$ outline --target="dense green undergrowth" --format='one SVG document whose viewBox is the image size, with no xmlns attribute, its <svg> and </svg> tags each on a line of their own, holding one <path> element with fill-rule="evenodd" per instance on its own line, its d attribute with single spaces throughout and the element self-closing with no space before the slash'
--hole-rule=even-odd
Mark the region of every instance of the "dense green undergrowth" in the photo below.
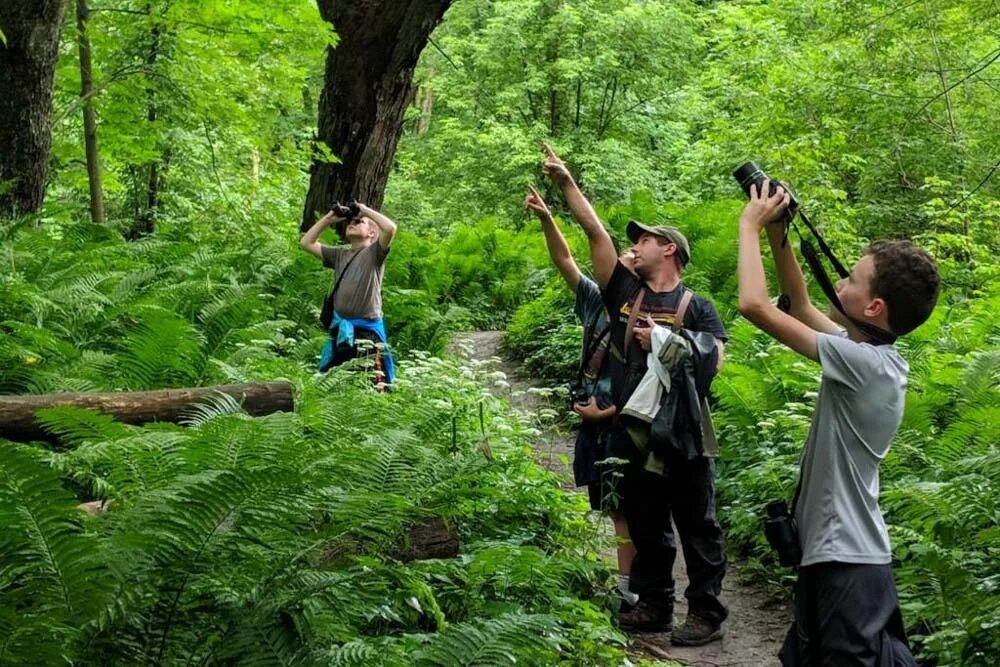
<svg viewBox="0 0 1000 667">
<path fill-rule="evenodd" d="M 252 419 L 225 396 L 192 410 L 186 425 L 126 426 L 84 410 L 63 408 L 45 412 L 46 427 L 61 436 L 62 449 L 5 442 L 0 481 L 0 664 L 340 664 L 344 665 L 573 664 L 618 663 L 623 639 L 610 624 L 606 566 L 597 556 L 600 540 L 580 498 L 563 494 L 555 477 L 536 467 L 529 452 L 537 433 L 485 390 L 496 379 L 488 365 L 457 363 L 404 347 L 398 388 L 380 395 L 351 369 L 320 376 L 313 371 L 322 337 L 310 321 L 328 283 L 318 265 L 283 239 L 239 248 L 210 239 L 158 238 L 127 244 L 99 227 L 69 225 L 8 231 L 1 251 L 8 266 L 0 293 L 0 390 L 7 394 L 78 390 L 132 390 L 282 378 L 294 383 L 296 412 Z M 461 536 L 459 557 L 409 562 L 405 557 L 409 530 L 432 518 L 442 519 Z M 392 293 L 394 312 L 413 312 L 415 340 L 432 324 L 418 293 Z M 89 518 L 76 504 L 95 499 L 110 500 L 108 511 Z"/>
<path fill-rule="evenodd" d="M 382 397 L 340 371 L 324 379 L 312 373 L 323 340 L 314 324 L 331 276 L 294 246 L 312 158 L 325 149 L 313 142 L 326 46 L 337 41 L 313 1 L 124 0 L 89 17 L 108 226 L 85 225 L 88 193 L 75 21 L 66 21 L 55 84 L 53 146 L 45 204 L 39 214 L 0 225 L 0 393 L 143 389 L 286 378 L 297 388 L 297 413 L 251 420 L 221 399 L 191 415 L 190 426 L 125 427 L 64 409 L 46 417 L 72 446 L 59 452 L 7 443 L 0 474 L 0 663 L 330 664 L 619 664 L 621 653 L 600 593 L 604 575 L 582 507 L 531 463 L 527 450 L 534 433 L 481 389 L 490 372 L 435 359 L 455 330 L 507 327 L 506 345 L 531 371 L 557 384 L 571 378 L 580 345 L 571 296 L 550 268 L 538 226 L 519 206 L 531 182 L 556 206 L 559 198 L 541 182 L 539 141 L 555 144 L 619 240 L 628 217 L 678 223 L 694 244 L 688 285 L 712 298 L 731 333 L 727 366 L 715 386 L 715 406 L 724 444 L 719 473 L 721 512 L 733 555 L 749 559 L 746 571 L 780 589 L 789 580 L 764 546 L 757 517 L 764 502 L 790 494 L 818 380 L 816 368 L 774 345 L 737 318 L 733 166 L 750 157 L 792 185 L 843 259 L 857 256 L 868 238 L 907 235 L 933 251 L 947 288 L 933 321 L 900 345 L 912 368 L 906 418 L 883 472 L 882 504 L 890 520 L 902 603 L 921 654 L 940 665 L 1000 663 L 1000 533 L 998 266 L 1000 217 L 996 69 L 998 17 L 993 0 L 867 3 L 850 0 L 649 3 L 629 0 L 456 0 L 422 57 L 383 208 L 401 227 L 387 266 L 384 296 L 391 341 L 403 359 L 400 389 Z M 403 564 L 407 528 L 429 517 L 443 517 L 460 530 L 464 546 L 458 559 Z M 85 519 L 76 502 L 112 497 L 110 512 Z M 127 243 L 121 234 L 146 219 L 156 233 Z M 566 230 L 578 260 L 588 253 L 581 234 Z M 492 462 L 480 452 L 484 437 L 493 445 Z"/>
</svg>

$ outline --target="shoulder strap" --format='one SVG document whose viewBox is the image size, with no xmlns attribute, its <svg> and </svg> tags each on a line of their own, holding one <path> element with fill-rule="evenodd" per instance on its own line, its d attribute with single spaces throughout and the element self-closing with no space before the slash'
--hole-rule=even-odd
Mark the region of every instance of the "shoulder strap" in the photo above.
<svg viewBox="0 0 1000 667">
<path fill-rule="evenodd" d="M 594 336 L 594 332 L 596 326 L 589 329 L 590 337 L 585 339 L 588 343 L 583 349 L 583 353 L 578 370 L 577 379 L 578 384 L 582 382 L 585 372 L 590 363 L 593 356 L 599 348 L 603 340 L 608 337 L 611 327 L 610 320 L 607 325 L 598 333 Z"/>
<path fill-rule="evenodd" d="M 632 303 L 624 338 L 623 353 L 624 358 L 627 360 L 629 356 L 630 344 L 634 336 L 634 329 L 643 300 L 645 292 L 645 288 L 641 287 L 638 293 Z"/>
<path fill-rule="evenodd" d="M 332 301 L 340 286 L 343 278 L 349 268 L 365 249 L 366 248 L 362 248 L 353 255 L 338 275 L 333 288 L 328 298 Z"/>
<path fill-rule="evenodd" d="M 676 311 L 672 329 L 675 332 L 682 328 L 685 315 L 694 294 L 692 290 L 685 288 L 678 307 Z"/>
<path fill-rule="evenodd" d="M 334 299 L 344 276 L 351 265 L 364 250 L 363 248 L 350 258 L 342 270 L 338 272 L 333 288 L 324 301 L 321 316 L 321 322 L 326 330 L 331 326 L 334 310 Z"/>
</svg>

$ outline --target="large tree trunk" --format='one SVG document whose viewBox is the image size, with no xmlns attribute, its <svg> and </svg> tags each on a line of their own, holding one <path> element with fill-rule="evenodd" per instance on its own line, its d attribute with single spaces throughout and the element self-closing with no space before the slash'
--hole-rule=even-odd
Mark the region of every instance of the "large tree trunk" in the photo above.
<svg viewBox="0 0 1000 667">
<path fill-rule="evenodd" d="M 6 38 L 6 47 L 0 42 L 0 217 L 13 216 L 36 211 L 41 207 L 44 197 L 51 141 L 51 120 L 52 90 L 60 33 L 66 5 L 66 0 L 1 0 L 0 5 L 0 27 Z"/>
<path fill-rule="evenodd" d="M 292 411 L 294 407 L 292 388 L 288 382 L 273 382 L 136 392 L 96 393 L 68 393 L 18 396 L 0 395 L 0 437 L 18 441 L 42 440 L 55 441 L 57 437 L 44 430 L 35 418 L 35 413 L 41 409 L 64 405 L 93 409 L 112 416 L 120 422 L 134 424 L 153 422 L 179 422 L 194 404 L 211 399 L 220 392 L 238 400 L 249 415 L 261 415 L 279 411 Z"/>
<path fill-rule="evenodd" d="M 90 40 L 88 32 L 89 9 L 86 0 L 76 0 L 81 80 L 81 97 L 83 101 L 84 136 L 90 198 L 91 220 L 97 224 L 102 224 L 104 220 L 104 209 L 103 194 L 97 138 L 96 115 L 93 98 L 91 52 Z"/>
<path fill-rule="evenodd" d="M 317 157 L 312 164 L 309 191 L 306 200 L 301 228 L 305 230 L 336 201 L 354 197 L 376 208 L 381 206 L 385 185 L 401 130 L 404 114 L 411 95 L 413 70 L 432 30 L 439 22 L 452 0 L 317 0 L 322 17 L 333 25 L 340 39 L 336 47 L 328 50 L 324 85 L 319 104 L 318 137 L 340 161 L 336 164 Z"/>
</svg>

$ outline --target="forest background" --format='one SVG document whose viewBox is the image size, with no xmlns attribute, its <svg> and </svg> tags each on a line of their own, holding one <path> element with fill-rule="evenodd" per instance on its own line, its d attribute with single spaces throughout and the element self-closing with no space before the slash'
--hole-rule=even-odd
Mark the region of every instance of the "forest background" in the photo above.
<svg viewBox="0 0 1000 667">
<path fill-rule="evenodd" d="M 541 141 L 550 141 L 565 158 L 619 243 L 629 217 L 681 225 L 694 247 L 686 284 L 714 301 L 732 337 L 714 395 L 723 453 L 719 467 L 720 512 L 733 558 L 745 561 L 743 572 L 783 593 L 789 578 L 763 543 L 758 516 L 766 501 L 790 496 L 818 382 L 818 369 L 768 341 L 736 313 L 736 221 L 742 204 L 729 172 L 747 158 L 789 183 L 842 258 L 855 258 L 873 238 L 910 237 L 936 256 L 946 286 L 932 321 L 898 344 L 912 368 L 903 425 L 882 470 L 882 507 L 887 513 L 904 616 L 920 656 L 932 664 L 994 665 L 1000 661 L 1000 291 L 1000 8 L 994 0 L 801 1 L 455 0 L 427 11 L 448 11 L 425 43 L 402 109 L 402 134 L 385 162 L 385 188 L 358 188 L 401 224 L 387 267 L 384 295 L 390 337 L 403 362 L 399 389 L 383 397 L 343 372 L 313 374 L 323 336 L 315 322 L 330 276 L 297 246 L 298 226 L 309 215 L 310 165 L 338 165 L 337 150 L 322 143 L 326 50 L 368 39 L 361 22 L 337 35 L 333 1 L 105 0 L 72 5 L 8 2 L 0 14 L 0 50 L 13 51 L 20 4 L 53 18 L 52 148 L 40 165 L 40 197 L 29 204 L 9 182 L 0 187 L 0 393 L 151 389 L 286 377 L 298 390 L 297 413 L 252 419 L 221 398 L 191 415 L 188 426 L 127 427 L 79 410 L 53 409 L 43 418 L 65 443 L 61 449 L 5 442 L 0 474 L 0 663 L 510 664 L 620 664 L 624 639 L 613 627 L 595 520 L 529 457 L 538 429 L 485 390 L 500 379 L 488 367 L 440 356 L 453 333 L 472 328 L 504 328 L 506 348 L 556 385 L 570 378 L 581 342 L 570 295 L 550 267 L 537 223 L 520 208 L 528 185 L 540 183 Z M 395 556 L 407 526 L 430 516 L 445 518 L 462 533 L 462 553 L 453 559 L 406 562 Z M 586 242 L 564 215 L 562 226 L 580 263 L 586 265 Z M 112 512 L 85 519 L 75 504 L 112 498 Z M 5 77 L 3 111 L 32 101 Z M 6 156 L 22 145 L 10 124 L 0 134 Z M 374 53 L 393 52 L 384 36 L 364 43 Z M 364 65 L 338 72 L 365 82 Z"/>
</svg>

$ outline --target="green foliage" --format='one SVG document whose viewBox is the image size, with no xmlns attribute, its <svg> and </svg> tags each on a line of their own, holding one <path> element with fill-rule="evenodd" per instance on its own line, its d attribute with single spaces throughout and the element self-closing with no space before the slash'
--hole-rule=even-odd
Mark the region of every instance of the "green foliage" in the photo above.
<svg viewBox="0 0 1000 667">
<path fill-rule="evenodd" d="M 504 345 L 535 374 L 560 383 L 572 376 L 580 345 L 569 292 L 552 270 L 537 225 L 520 207 L 527 184 L 539 182 L 540 140 L 550 140 L 563 154 L 619 243 L 628 218 L 678 224 L 695 250 L 685 282 L 714 301 L 731 334 L 725 370 L 714 385 L 717 422 L 724 445 L 719 471 L 720 512 L 732 547 L 768 582 L 787 580 L 762 541 L 758 520 L 763 503 L 791 493 L 817 385 L 817 371 L 736 317 L 735 248 L 739 201 L 729 171 L 748 157 L 792 184 L 840 255 L 855 257 L 871 238 L 908 236 L 934 252 L 947 286 L 933 320 L 900 343 L 911 370 L 905 417 L 883 471 L 883 501 L 895 544 L 900 595 L 921 653 L 939 664 L 996 665 L 999 551 L 997 256 L 1000 250 L 997 12 L 991 0 L 874 4 L 848 0 L 649 3 L 629 0 L 461 0 L 450 9 L 417 69 L 420 88 L 393 166 L 385 207 L 402 227 L 387 265 L 384 312 L 404 369 L 398 392 L 383 397 L 345 370 L 320 379 L 311 372 L 323 341 L 314 323 L 331 277 L 295 246 L 325 49 L 337 41 L 312 0 L 124 1 L 92 9 L 89 25 L 109 226 L 85 225 L 87 194 L 74 23 L 67 21 L 56 79 L 50 183 L 42 213 L 0 227 L 0 393 L 143 389 L 284 377 L 302 394 L 298 413 L 250 420 L 235 403 L 218 397 L 190 412 L 186 426 L 128 427 L 89 412 L 62 408 L 40 416 L 73 449 L 59 454 L 9 444 L 0 475 L 0 662 L 376 664 L 619 664 L 621 639 L 594 589 L 603 574 L 579 500 L 562 494 L 526 453 L 534 432 L 480 390 L 489 375 L 434 358 L 457 329 L 508 326 Z M 395 560 L 409 526 L 429 516 L 444 517 L 462 530 L 463 552 L 459 559 L 402 564 Z M 74 507 L 77 498 L 113 498 L 110 512 L 88 520 Z M 121 238 L 147 217 L 155 218 L 155 235 L 132 243 Z M 579 232 L 564 224 L 573 253 L 586 271 L 587 245 Z M 477 447 L 487 437 L 497 458 L 484 462 Z"/>
<path fill-rule="evenodd" d="M 995 270 L 990 262 L 961 263 L 939 248 L 945 292 L 931 321 L 898 343 L 910 366 L 906 409 L 900 430 L 882 469 L 882 507 L 886 511 L 897 562 L 895 570 L 905 617 L 920 652 L 945 664 L 989 665 L 997 661 L 995 610 L 1000 603 L 996 574 L 1000 565 L 1000 533 L 996 531 L 1000 442 L 1000 322 L 1000 295 L 987 277 Z M 723 371 L 713 384 L 715 423 L 723 446 L 718 473 L 720 514 L 731 550 L 748 561 L 745 571 L 777 586 L 790 582 L 792 573 L 779 567 L 763 536 L 760 521 L 764 506 L 773 499 L 791 499 L 798 472 L 799 455 L 810 425 L 819 379 L 819 366 L 799 357 L 743 320 L 727 324 L 730 336 Z M 733 320 L 735 249 L 732 228 L 738 209 L 727 202 L 686 210 L 645 210 L 647 217 L 679 220 L 692 241 L 693 260 L 684 280 L 715 302 L 727 323 Z M 579 327 L 571 326 L 568 290 L 558 284 L 523 306 L 512 319 L 506 339 L 518 356 L 539 367 L 537 373 L 565 381 L 572 374 L 579 348 Z M 603 210 L 611 228 L 620 230 L 628 217 L 644 207 L 640 200 L 626 207 Z M 997 242 L 982 231 L 983 244 Z M 983 253 L 978 243 L 966 246 Z"/>
<path fill-rule="evenodd" d="M 482 389 L 486 368 L 417 354 L 403 360 L 399 384 L 391 394 L 378 394 L 348 367 L 314 376 L 299 352 L 268 349 L 269 370 L 297 382 L 297 412 L 250 419 L 232 399 L 213 398 L 190 412 L 183 426 L 128 427 L 78 408 L 55 408 L 42 415 L 43 423 L 73 448 L 58 454 L 8 442 L 0 477 L 3 520 L 0 530 L 0 623 L 5 630 L 0 649 L 4 664 L 68 661 L 88 663 L 296 663 L 373 664 L 441 664 L 547 663 L 569 658 L 587 664 L 601 655 L 617 661 L 619 639 L 597 594 L 608 573 L 585 544 L 580 509 L 529 457 L 529 439 L 536 434 Z M 441 517 L 460 531 L 463 547 L 459 559 L 401 563 L 408 529 L 428 517 Z M 84 499 L 109 499 L 109 511 L 87 520 L 70 489 Z M 581 626 L 605 637 L 606 644 L 577 641 Z M 494 458 L 486 461 L 478 445 L 488 437 Z M 173 320 L 159 319 L 147 326 L 171 328 Z"/>
</svg>

